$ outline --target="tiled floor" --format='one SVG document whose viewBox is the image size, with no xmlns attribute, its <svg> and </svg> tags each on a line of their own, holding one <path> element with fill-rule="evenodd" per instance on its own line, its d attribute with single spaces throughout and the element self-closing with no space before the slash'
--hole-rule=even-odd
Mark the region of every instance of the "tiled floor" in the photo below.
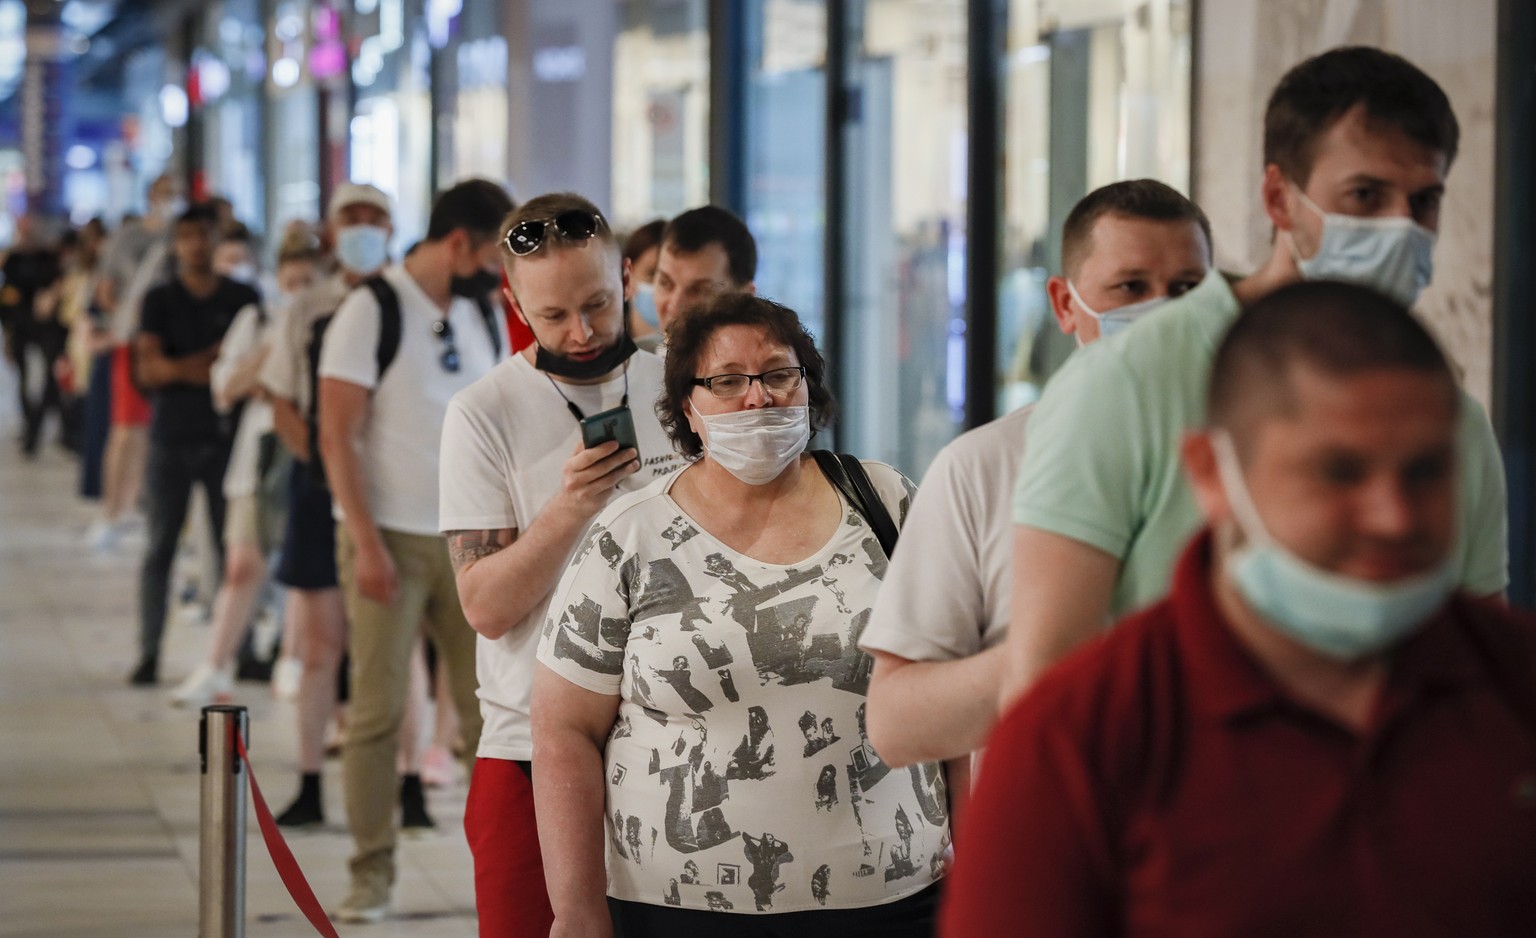
<svg viewBox="0 0 1536 938">
<path fill-rule="evenodd" d="M 135 690 L 124 683 L 134 652 L 135 566 L 142 541 L 129 540 L 113 555 L 95 555 L 79 543 L 92 512 L 73 497 L 75 464 L 52 448 L 32 464 L 17 456 L 8 382 L 0 379 L 0 590 L 0 936 L 188 936 L 197 934 L 199 797 L 197 713 L 170 708 L 165 690 Z M 401 843 L 394 919 L 377 926 L 340 926 L 341 935 L 473 936 L 473 870 L 461 830 L 463 787 L 430 795 L 439 832 L 428 839 Z M 267 797 L 279 811 L 295 789 L 295 738 L 291 705 L 275 703 L 264 685 L 241 684 L 237 702 L 250 707 L 252 760 Z M 338 765 L 326 765 L 327 831 L 292 837 L 291 846 L 323 905 L 338 904 L 345 891 L 349 840 L 342 825 Z M 256 938 L 314 935 L 285 892 L 269 859 L 252 816 L 248 837 L 247 934 Z M 208 637 L 205 625 L 171 624 L 162 669 L 168 686 L 194 666 Z"/>
</svg>

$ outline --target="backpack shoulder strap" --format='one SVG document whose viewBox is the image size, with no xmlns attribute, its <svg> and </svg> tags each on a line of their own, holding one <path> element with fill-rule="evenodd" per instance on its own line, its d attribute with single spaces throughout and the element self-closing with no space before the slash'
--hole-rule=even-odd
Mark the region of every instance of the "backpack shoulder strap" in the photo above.
<svg viewBox="0 0 1536 938">
<path fill-rule="evenodd" d="M 837 454 L 824 450 L 817 450 L 811 453 L 824 474 L 850 504 L 865 519 L 888 558 L 893 555 L 899 531 L 888 510 L 874 489 L 866 471 L 856 457 L 850 454 Z"/>
<path fill-rule="evenodd" d="M 402 331 L 402 316 L 398 295 L 382 276 L 374 276 L 364 283 L 374 296 L 380 308 L 380 329 L 376 358 L 379 380 L 399 353 Z"/>
</svg>

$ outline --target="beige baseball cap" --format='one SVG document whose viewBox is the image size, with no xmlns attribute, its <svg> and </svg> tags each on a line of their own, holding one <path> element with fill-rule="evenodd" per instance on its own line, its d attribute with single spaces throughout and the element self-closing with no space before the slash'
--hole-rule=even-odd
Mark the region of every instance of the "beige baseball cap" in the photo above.
<svg viewBox="0 0 1536 938">
<path fill-rule="evenodd" d="M 385 193 L 376 187 L 368 184 L 349 182 L 344 182 L 337 187 L 329 203 L 327 215 L 328 219 L 334 220 L 345 207 L 358 204 L 374 206 L 387 214 L 393 215 L 390 200 Z"/>
</svg>

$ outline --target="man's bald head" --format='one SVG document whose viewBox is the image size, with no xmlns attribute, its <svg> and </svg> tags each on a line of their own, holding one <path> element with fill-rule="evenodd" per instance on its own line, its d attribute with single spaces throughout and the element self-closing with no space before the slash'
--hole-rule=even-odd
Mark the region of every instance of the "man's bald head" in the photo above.
<svg viewBox="0 0 1536 938">
<path fill-rule="evenodd" d="M 1366 287 L 1330 281 L 1308 281 L 1285 286 L 1265 296 L 1240 315 L 1217 350 L 1209 387 L 1209 424 L 1229 431 L 1241 448 L 1259 422 L 1293 413 L 1296 405 L 1294 382 L 1309 370 L 1335 378 L 1348 377 L 1367 371 L 1398 369 L 1423 372 L 1442 379 L 1454 407 L 1458 401 L 1457 382 L 1448 360 L 1431 334 L 1399 303 Z"/>
</svg>

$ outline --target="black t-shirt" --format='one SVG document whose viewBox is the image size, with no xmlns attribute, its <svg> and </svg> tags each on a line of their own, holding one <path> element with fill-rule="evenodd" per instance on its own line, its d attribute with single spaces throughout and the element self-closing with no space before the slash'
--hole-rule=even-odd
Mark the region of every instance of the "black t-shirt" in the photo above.
<svg viewBox="0 0 1536 938">
<path fill-rule="evenodd" d="M 258 295 L 250 287 L 222 277 L 213 293 L 203 299 L 193 296 L 178 277 L 165 284 L 151 289 L 144 297 L 141 310 L 141 332 L 158 337 L 163 353 L 169 357 L 178 358 L 204 351 L 221 341 L 237 313 L 245 306 L 259 301 Z M 194 444 L 226 441 L 228 436 L 214 408 L 210 389 L 205 385 L 175 383 L 156 389 L 152 394 L 153 412 L 150 439 L 159 444 Z"/>
<path fill-rule="evenodd" d="M 42 249 L 24 249 L 11 252 L 3 263 L 3 284 L 0 288 L 0 316 L 7 322 L 29 322 L 34 316 L 33 304 L 37 293 L 54 283 L 61 274 L 57 253 Z"/>
</svg>

